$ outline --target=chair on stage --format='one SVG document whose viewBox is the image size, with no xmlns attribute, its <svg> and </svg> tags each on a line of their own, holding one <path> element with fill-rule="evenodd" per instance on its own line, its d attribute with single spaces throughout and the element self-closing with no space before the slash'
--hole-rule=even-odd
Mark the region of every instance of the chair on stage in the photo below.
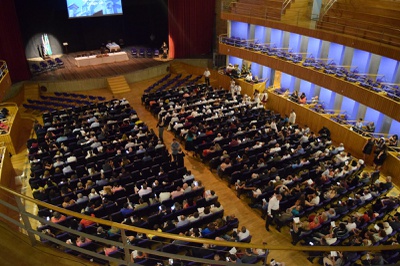
<svg viewBox="0 0 400 266">
<path fill-rule="evenodd" d="M 64 67 L 64 62 L 59 58 L 55 58 L 55 63 L 56 61 L 57 65 L 59 68 Z"/>
<path fill-rule="evenodd" d="M 138 56 L 138 52 L 136 48 L 132 48 L 131 51 L 131 53 L 133 57 L 137 57 Z"/>
<path fill-rule="evenodd" d="M 153 50 L 150 48 L 149 47 L 146 51 L 146 53 L 147 57 L 151 58 L 153 55 Z"/>
<path fill-rule="evenodd" d="M 156 49 L 154 51 L 154 57 L 159 57 L 160 55 L 159 51 L 160 50 Z"/>
<path fill-rule="evenodd" d="M 139 51 L 139 57 L 140 57 L 144 58 L 145 56 L 145 49 L 144 48 L 140 48 Z"/>
<path fill-rule="evenodd" d="M 43 70 L 42 69 L 38 64 L 35 63 L 31 65 L 31 70 L 34 75 L 38 75 L 38 74 L 42 73 Z"/>
<path fill-rule="evenodd" d="M 49 70 L 49 66 L 46 62 L 42 61 L 41 63 L 40 61 L 40 66 L 43 72 L 44 71 L 48 71 Z"/>
</svg>

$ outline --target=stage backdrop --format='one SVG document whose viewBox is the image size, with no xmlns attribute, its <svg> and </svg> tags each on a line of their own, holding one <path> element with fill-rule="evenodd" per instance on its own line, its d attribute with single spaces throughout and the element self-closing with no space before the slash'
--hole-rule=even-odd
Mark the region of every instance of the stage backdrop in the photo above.
<svg viewBox="0 0 400 266">
<path fill-rule="evenodd" d="M 24 49 L 20 32 L 18 20 L 14 4 L 14 0 L 0 0 L 0 59 L 5 60 L 7 63 L 9 69 L 12 82 L 15 82 L 24 80 L 29 79 L 31 75 L 28 66 L 25 56 Z"/>
<path fill-rule="evenodd" d="M 173 58 L 182 58 L 207 54 L 212 54 L 212 48 L 215 20 L 215 0 L 189 0 L 168 0 L 168 7 L 169 39 L 169 56 Z"/>
<path fill-rule="evenodd" d="M 101 45 L 109 41 L 113 41 L 118 43 L 120 39 L 124 40 L 125 45 L 145 46 L 155 48 L 160 48 L 163 41 L 166 41 L 168 37 L 168 0 L 122 0 L 124 15 L 118 16 L 94 17 L 68 19 L 68 12 L 65 0 L 13 0 L 15 1 L 27 58 L 38 57 L 39 55 L 37 45 L 41 43 L 41 34 L 48 34 L 53 54 L 59 54 L 66 51 L 62 44 L 68 42 L 68 52 L 99 50 Z"/>
</svg>

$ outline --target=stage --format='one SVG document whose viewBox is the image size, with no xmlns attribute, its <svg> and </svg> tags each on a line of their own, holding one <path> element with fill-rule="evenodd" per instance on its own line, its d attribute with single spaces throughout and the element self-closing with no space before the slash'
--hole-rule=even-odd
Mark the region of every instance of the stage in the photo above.
<svg viewBox="0 0 400 266">
<path fill-rule="evenodd" d="M 41 73 L 32 77 L 31 81 L 46 82 L 73 81 L 89 79 L 96 79 L 115 76 L 118 75 L 123 75 L 145 69 L 160 66 L 172 60 L 173 59 L 151 58 L 134 58 L 131 54 L 131 47 L 125 47 L 120 50 L 127 53 L 128 57 L 128 61 L 116 62 L 112 62 L 104 64 L 79 67 L 76 64 L 76 59 L 79 55 L 86 54 L 88 55 L 93 54 L 99 54 L 99 51 L 84 51 L 71 53 L 60 55 L 56 55 L 50 56 L 53 60 L 57 57 L 61 59 L 64 63 L 64 67 Z M 30 66 L 34 63 L 38 64 L 44 60 L 40 57 L 27 59 Z M 138 49 L 141 47 L 135 47 Z"/>
</svg>

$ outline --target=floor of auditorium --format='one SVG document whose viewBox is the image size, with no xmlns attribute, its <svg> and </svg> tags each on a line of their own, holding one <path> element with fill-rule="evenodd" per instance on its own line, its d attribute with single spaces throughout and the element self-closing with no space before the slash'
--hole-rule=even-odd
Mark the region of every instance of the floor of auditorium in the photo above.
<svg viewBox="0 0 400 266">
<path fill-rule="evenodd" d="M 282 228 L 282 232 L 278 232 L 273 227 L 268 233 L 264 227 L 265 221 L 260 217 L 260 213 L 249 207 L 246 201 L 238 199 L 233 188 L 228 188 L 226 181 L 220 179 L 215 172 L 211 172 L 208 167 L 196 159 L 190 156 L 185 156 L 185 166 L 192 171 L 196 178 L 202 181 L 207 189 L 211 189 L 215 190 L 225 210 L 225 214 L 235 214 L 238 218 L 240 222 L 240 226 L 244 225 L 249 229 L 253 237 L 252 243 L 261 243 L 265 242 L 272 245 L 287 246 L 288 250 L 274 251 L 270 253 L 268 261 L 272 258 L 286 263 L 286 265 L 313 265 L 307 259 L 305 253 L 292 250 L 291 240 L 288 227 Z M 0 257 L 4 258 L 8 258 L 5 264 L 3 259 L 2 265 L 52 265 L 56 263 L 59 265 L 74 265 L 91 264 L 86 261 L 79 261 L 75 258 L 60 259 L 68 256 L 60 252 L 30 246 L 27 238 L 23 239 L 21 235 L 12 234 L 0 225 L 0 233 L 2 236 L 2 241 L 0 241 Z M 144 81 L 135 84 L 131 84 L 131 93 L 120 96 L 127 98 L 131 104 L 132 108 L 136 110 L 141 120 L 145 121 L 156 132 L 156 119 L 145 109 L 140 100 L 143 90 L 156 81 L 157 78 Z M 26 153 L 26 149 L 22 149 L 18 154 L 11 158 L 18 175 L 27 167 Z M 99 89 L 97 90 L 84 92 L 90 95 L 100 95 L 105 96 L 108 100 L 112 98 L 111 93 L 106 89 Z M 164 136 L 167 147 L 169 147 L 173 137 L 172 133 L 165 131 Z M 36 207 L 31 204 L 27 204 L 27 209 L 34 210 Z M 30 194 L 29 184 L 26 188 L 26 194 Z M 37 252 L 42 252 L 42 255 L 37 256 Z M 29 256 L 24 256 L 27 254 L 33 254 Z M 53 254 L 51 257 L 47 254 Z"/>
</svg>

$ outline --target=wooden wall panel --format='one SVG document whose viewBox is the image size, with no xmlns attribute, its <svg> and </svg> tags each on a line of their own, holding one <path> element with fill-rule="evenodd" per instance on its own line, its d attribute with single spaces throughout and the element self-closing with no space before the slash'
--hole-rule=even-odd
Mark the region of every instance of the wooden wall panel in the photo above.
<svg viewBox="0 0 400 266">
<path fill-rule="evenodd" d="M 0 185 L 14 190 L 16 189 L 15 178 L 16 174 L 11 161 L 10 157 L 6 148 L 2 147 L 0 150 L 0 152 L 2 159 L 0 163 Z M 0 203 L 0 212 L 18 221 L 19 213 L 16 212 L 5 206 Z M 14 197 L 7 193 L 1 190 L 0 195 L 0 199 L 14 206 L 17 206 Z M 2 218 L 0 220 L 7 224 L 11 228 L 17 231 L 17 226 L 13 224 Z"/>
<path fill-rule="evenodd" d="M 219 46 L 219 52 L 222 54 L 230 55 L 245 59 L 283 72 L 318 85 L 322 87 L 327 88 L 333 91 L 370 107 L 398 121 L 400 121 L 399 103 L 389 98 L 362 87 L 354 83 L 351 83 L 337 77 L 323 73 L 323 71 L 314 70 L 313 68 L 307 68 L 300 65 L 277 58 L 260 53 L 251 51 L 241 48 L 235 47 L 220 43 Z"/>
<path fill-rule="evenodd" d="M 400 186 L 400 159 L 397 157 L 395 152 L 390 152 L 383 166 L 382 171 L 384 171 L 385 174 L 392 176 L 394 184 L 395 182 L 396 184 L 396 185 Z"/>
<path fill-rule="evenodd" d="M 226 20 L 239 21 L 256 25 L 259 25 L 272 28 L 307 36 L 323 40 L 340 44 L 369 52 L 398 60 L 400 60 L 400 49 L 399 45 L 389 45 L 347 35 L 315 29 L 312 29 L 300 27 L 294 25 L 290 25 L 277 21 L 273 21 L 260 18 L 239 15 L 227 12 L 221 12 L 221 18 Z"/>
<path fill-rule="evenodd" d="M 2 101 L 4 100 L 4 96 L 7 94 L 8 90 L 10 90 L 12 84 L 10 75 L 8 71 L 6 72 L 5 72 L 4 76 L 1 80 L 0 78 L 0 101 Z"/>
</svg>

